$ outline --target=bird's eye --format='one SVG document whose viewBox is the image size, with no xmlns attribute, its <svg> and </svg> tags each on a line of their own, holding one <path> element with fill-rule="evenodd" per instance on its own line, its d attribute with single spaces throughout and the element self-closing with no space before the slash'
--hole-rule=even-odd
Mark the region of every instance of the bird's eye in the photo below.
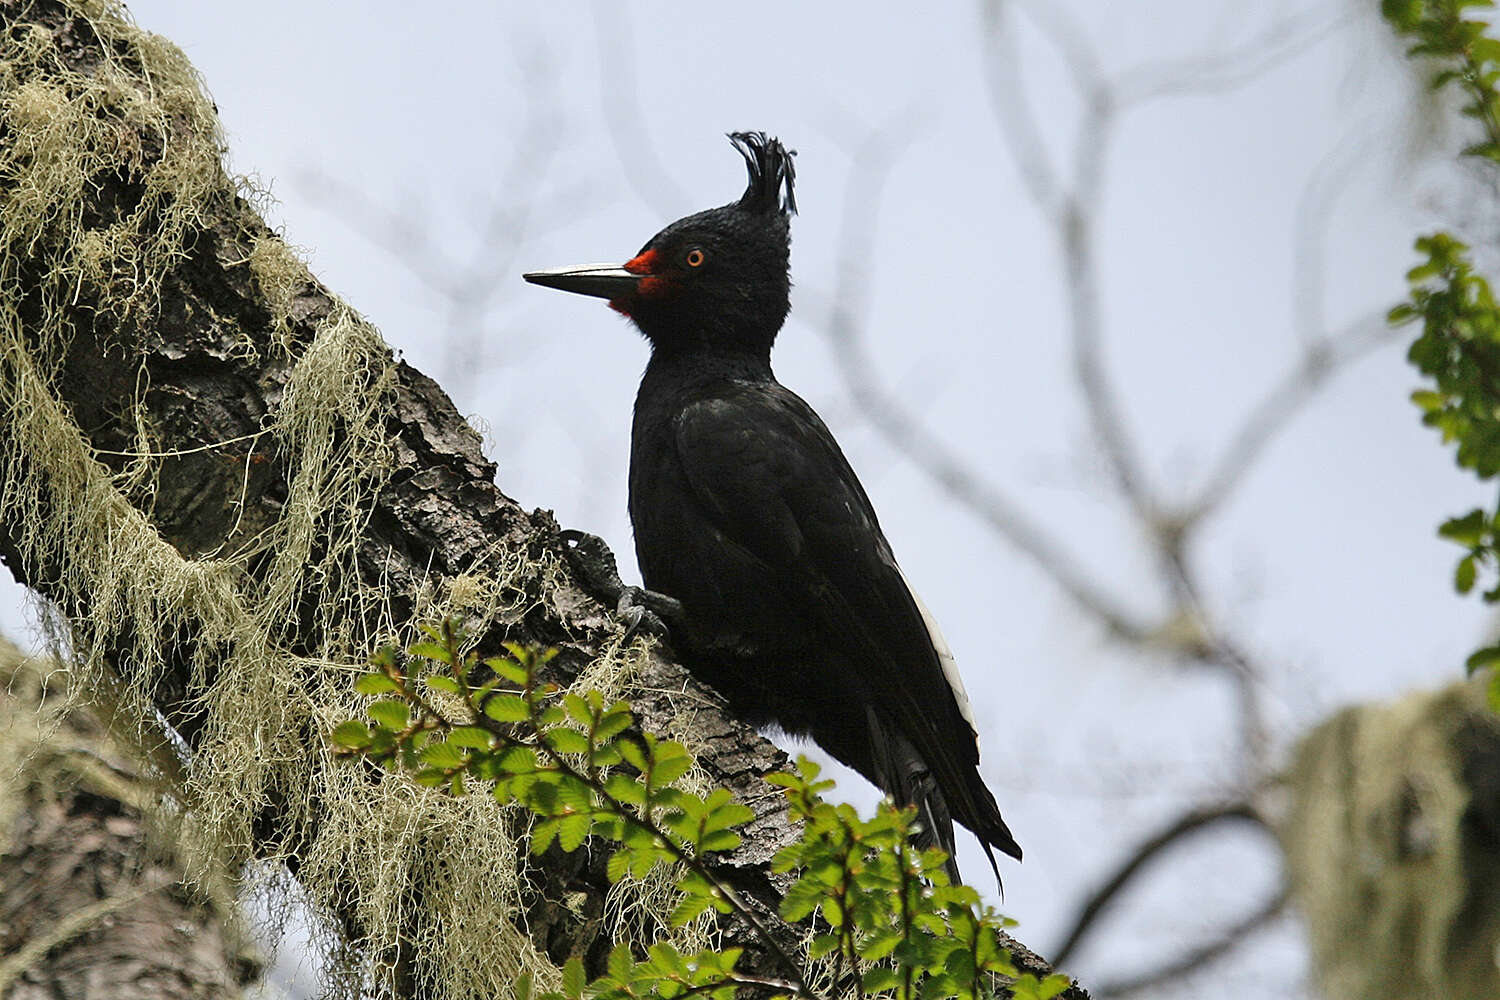
<svg viewBox="0 0 1500 1000">
<path fill-rule="evenodd" d="M 688 266 L 695 268 L 701 267 L 706 262 L 706 254 L 700 248 L 693 248 L 686 255 L 685 260 Z"/>
</svg>

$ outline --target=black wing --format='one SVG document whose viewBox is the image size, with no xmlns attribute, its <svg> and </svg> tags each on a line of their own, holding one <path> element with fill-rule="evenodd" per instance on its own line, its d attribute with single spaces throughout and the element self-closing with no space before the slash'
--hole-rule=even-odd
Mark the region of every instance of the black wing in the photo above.
<svg viewBox="0 0 1500 1000">
<path fill-rule="evenodd" d="M 864 490 L 824 423 L 802 399 L 780 385 L 757 383 L 687 406 L 677 417 L 674 430 L 678 457 L 699 507 L 717 529 L 765 565 L 785 596 L 817 617 L 823 634 L 848 649 L 847 661 L 859 674 L 848 678 L 923 757 L 958 820 L 1009 853 L 1019 854 L 977 772 L 978 748 L 964 693 L 941 641 L 897 565 Z"/>
</svg>

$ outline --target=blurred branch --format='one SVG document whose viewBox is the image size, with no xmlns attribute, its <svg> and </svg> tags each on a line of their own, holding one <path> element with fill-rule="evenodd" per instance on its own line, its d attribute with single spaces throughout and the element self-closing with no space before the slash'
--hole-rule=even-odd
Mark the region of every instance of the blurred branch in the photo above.
<svg viewBox="0 0 1500 1000">
<path fill-rule="evenodd" d="M 616 150 L 619 165 L 635 193 L 662 218 L 676 218 L 682 214 L 689 201 L 666 167 L 649 138 L 649 130 L 641 110 L 635 57 L 628 14 L 628 5 L 597 0 L 592 8 L 598 42 L 602 104 L 605 111 L 605 121 Z"/>
<path fill-rule="evenodd" d="M 1042 214 L 1050 220 L 1056 220 L 1062 208 L 1057 172 L 1048 158 L 1039 126 L 1026 100 L 1024 82 L 1019 72 L 1020 61 L 1000 0 L 992 0 L 984 5 L 983 53 L 989 82 L 989 93 L 995 113 L 1001 124 L 1001 137 L 1007 144 L 1027 192 Z"/>
<path fill-rule="evenodd" d="M 1157 98 L 1175 96 L 1202 96 L 1227 92 L 1254 81 L 1329 37 L 1352 22 L 1357 13 L 1347 4 L 1343 9 L 1308 11 L 1282 18 L 1248 41 L 1213 54 L 1155 61 L 1136 66 L 1116 76 L 1112 87 L 1121 106 L 1144 103 Z"/>
<path fill-rule="evenodd" d="M 1284 912 L 1289 902 L 1289 889 L 1282 887 L 1260 907 L 1248 914 L 1239 921 L 1223 929 L 1217 937 L 1189 951 L 1177 959 L 1147 973 L 1103 984 L 1091 991 L 1096 1000 L 1108 998 L 1122 998 L 1160 988 L 1166 984 L 1199 970 L 1226 956 L 1243 944 L 1252 933 L 1264 927 Z"/>
<path fill-rule="evenodd" d="M 1308 344 L 1297 361 L 1254 407 L 1231 439 L 1197 496 L 1185 506 L 1184 518 L 1194 523 L 1215 512 L 1234 492 L 1277 434 L 1286 428 L 1333 376 L 1353 362 L 1396 339 L 1402 331 L 1387 324 L 1382 311 L 1367 314 L 1337 333 L 1326 335 Z"/>
<path fill-rule="evenodd" d="M 564 134 L 558 67 L 550 52 L 538 42 L 517 42 L 514 57 L 525 84 L 525 117 L 507 147 L 506 159 L 492 170 L 493 189 L 464 214 L 474 220 L 472 241 L 462 241 L 462 250 L 450 234 L 436 234 L 428 215 L 404 201 L 394 207 L 345 181 L 312 167 L 301 174 L 298 185 L 344 224 L 390 256 L 437 298 L 444 317 L 442 332 L 430 331 L 425 339 L 441 347 L 441 373 L 449 391 L 463 401 L 471 397 L 474 384 L 499 364 L 497 347 L 503 347 L 503 362 L 513 363 L 539 340 L 522 341 L 517 335 L 493 337 L 485 321 L 499 303 L 522 286 L 514 279 L 520 254 L 530 242 L 537 218 L 557 226 L 589 210 L 594 185 L 573 181 L 553 188 L 552 173 Z"/>
<path fill-rule="evenodd" d="M 855 170 L 846 194 L 839 240 L 835 291 L 825 304 L 826 314 L 818 326 L 831 342 L 837 366 L 860 414 L 874 425 L 897 451 L 931 477 L 955 500 L 1025 554 L 1082 608 L 1097 618 L 1112 635 L 1137 642 L 1146 640 L 1149 628 L 1088 579 L 1062 547 L 1024 513 L 1020 505 L 975 474 L 972 467 L 936 436 L 928 433 L 900 397 L 884 386 L 863 345 L 863 314 L 868 297 L 864 250 L 872 243 L 881 191 L 901 147 L 896 135 L 910 142 L 911 130 L 906 127 L 888 127 L 871 132 L 855 155 Z"/>
<path fill-rule="evenodd" d="M 1244 800 L 1212 806 L 1194 808 L 1137 847 L 1126 860 L 1085 902 L 1072 922 L 1071 929 L 1051 957 L 1055 966 L 1062 967 L 1093 930 L 1099 918 L 1139 871 L 1162 852 L 1185 838 L 1226 821 L 1241 821 L 1264 827 L 1264 821 L 1250 803 Z"/>
</svg>

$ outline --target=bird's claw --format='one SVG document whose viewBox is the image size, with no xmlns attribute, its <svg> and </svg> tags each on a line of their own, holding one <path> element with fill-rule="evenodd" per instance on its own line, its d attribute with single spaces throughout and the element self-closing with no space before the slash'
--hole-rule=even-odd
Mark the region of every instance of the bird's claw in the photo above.
<svg viewBox="0 0 1500 1000">
<path fill-rule="evenodd" d="M 603 539 L 598 536 L 574 529 L 565 529 L 559 533 L 569 562 L 583 589 L 604 603 L 613 605 L 627 625 L 626 639 L 640 633 L 659 638 L 665 638 L 670 631 L 670 622 L 681 620 L 682 610 L 680 603 L 673 598 L 638 587 L 625 585 L 619 575 L 615 557 Z"/>
</svg>

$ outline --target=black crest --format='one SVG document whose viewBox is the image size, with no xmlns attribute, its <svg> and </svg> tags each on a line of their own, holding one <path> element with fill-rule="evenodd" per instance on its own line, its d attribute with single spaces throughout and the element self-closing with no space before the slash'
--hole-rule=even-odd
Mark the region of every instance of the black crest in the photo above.
<svg viewBox="0 0 1500 1000">
<path fill-rule="evenodd" d="M 749 178 L 746 190 L 737 203 L 737 207 L 750 212 L 795 214 L 794 180 L 795 174 L 793 159 L 796 150 L 787 150 L 777 138 L 767 136 L 763 131 L 729 133 L 728 137 L 746 161 Z M 783 198 L 781 194 L 783 186 L 785 193 Z"/>
</svg>

